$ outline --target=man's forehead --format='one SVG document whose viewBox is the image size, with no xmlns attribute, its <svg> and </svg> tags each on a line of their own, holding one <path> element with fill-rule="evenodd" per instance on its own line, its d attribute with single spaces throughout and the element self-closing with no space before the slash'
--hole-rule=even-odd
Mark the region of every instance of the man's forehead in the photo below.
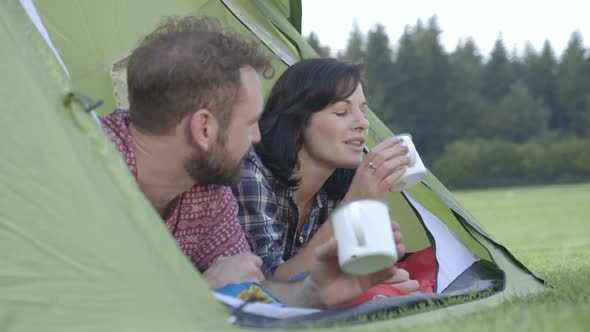
<svg viewBox="0 0 590 332">
<path fill-rule="evenodd" d="M 248 94 L 260 94 L 261 90 L 260 88 L 261 84 L 260 79 L 258 73 L 253 68 L 248 66 L 249 67 L 241 67 L 240 72 L 241 87 L 239 90 L 238 98 L 243 99 L 249 97 Z"/>
<path fill-rule="evenodd" d="M 251 67 L 244 67 L 240 70 L 241 82 L 241 86 L 236 97 L 236 101 L 234 105 L 235 108 L 240 109 L 240 111 L 234 113 L 239 113 L 241 114 L 234 114 L 239 117 L 245 117 L 249 118 L 254 117 L 259 117 L 262 111 L 263 100 L 261 90 L 261 83 L 257 72 Z"/>
</svg>

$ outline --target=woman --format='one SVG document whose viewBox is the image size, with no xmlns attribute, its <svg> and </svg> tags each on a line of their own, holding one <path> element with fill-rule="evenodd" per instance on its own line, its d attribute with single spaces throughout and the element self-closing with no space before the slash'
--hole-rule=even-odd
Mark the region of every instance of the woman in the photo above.
<svg viewBox="0 0 590 332">
<path fill-rule="evenodd" d="M 270 93 L 260 120 L 261 140 L 249 153 L 244 161 L 241 183 L 233 189 L 240 207 L 239 217 L 255 253 L 262 258 L 264 274 L 282 280 L 289 280 L 296 274 L 307 271 L 313 259 L 313 249 L 333 233 L 331 227 L 326 221 L 332 210 L 339 204 L 358 199 L 382 199 L 385 192 L 399 181 L 409 162 L 406 156 L 407 148 L 397 144 L 399 139 L 393 137 L 383 142 L 370 151 L 363 160 L 362 153 L 369 126 L 366 116 L 367 104 L 363 91 L 362 66 L 328 58 L 303 60 L 286 70 L 277 81 Z M 407 280 L 407 272 L 401 270 L 395 277 L 403 279 Z"/>
</svg>

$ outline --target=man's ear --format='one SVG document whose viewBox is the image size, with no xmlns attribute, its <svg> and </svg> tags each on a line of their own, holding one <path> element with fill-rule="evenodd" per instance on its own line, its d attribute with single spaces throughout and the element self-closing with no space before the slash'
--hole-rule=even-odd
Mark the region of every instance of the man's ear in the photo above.
<svg viewBox="0 0 590 332">
<path fill-rule="evenodd" d="M 190 116 L 189 121 L 189 126 L 190 136 L 192 143 L 198 146 L 202 150 L 206 151 L 215 143 L 219 129 L 219 125 L 217 120 L 209 110 L 205 109 L 199 109 Z"/>
</svg>

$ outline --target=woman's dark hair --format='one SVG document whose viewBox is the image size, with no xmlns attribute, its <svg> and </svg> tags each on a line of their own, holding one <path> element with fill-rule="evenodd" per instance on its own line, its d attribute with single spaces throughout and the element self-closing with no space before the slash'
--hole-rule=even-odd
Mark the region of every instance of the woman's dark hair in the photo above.
<svg viewBox="0 0 590 332">
<path fill-rule="evenodd" d="M 280 183 L 292 189 L 296 189 L 300 185 L 301 179 L 294 177 L 294 173 L 299 169 L 297 154 L 303 145 L 303 130 L 311 114 L 322 110 L 335 103 L 346 99 L 353 94 L 359 84 L 364 87 L 364 82 L 362 78 L 363 69 L 361 65 L 344 62 L 333 58 L 315 58 L 301 61 L 288 68 L 278 79 L 271 91 L 259 122 L 262 137 L 260 142 L 255 148 L 263 163 Z M 340 199 L 346 193 L 354 175 L 355 169 L 337 169 L 325 183 L 324 188 L 331 199 Z"/>
</svg>

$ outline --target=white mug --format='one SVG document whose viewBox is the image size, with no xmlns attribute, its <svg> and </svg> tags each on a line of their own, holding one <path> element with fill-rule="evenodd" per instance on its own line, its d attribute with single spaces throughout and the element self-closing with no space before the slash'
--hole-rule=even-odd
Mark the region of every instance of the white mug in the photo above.
<svg viewBox="0 0 590 332">
<path fill-rule="evenodd" d="M 338 243 L 338 258 L 340 267 L 345 273 L 357 275 L 370 274 L 392 266 L 397 261 L 398 257 L 392 228 L 387 205 L 381 201 L 373 200 L 360 200 L 343 205 L 334 211 L 331 218 L 335 237 Z"/>
<path fill-rule="evenodd" d="M 408 167 L 402 176 L 399 182 L 390 189 L 390 191 L 401 191 L 406 190 L 412 187 L 421 182 L 426 175 L 427 171 L 413 143 L 411 134 L 400 134 L 395 136 L 400 138 L 400 143 L 408 148 L 408 152 L 406 155 L 410 160 Z"/>
</svg>

